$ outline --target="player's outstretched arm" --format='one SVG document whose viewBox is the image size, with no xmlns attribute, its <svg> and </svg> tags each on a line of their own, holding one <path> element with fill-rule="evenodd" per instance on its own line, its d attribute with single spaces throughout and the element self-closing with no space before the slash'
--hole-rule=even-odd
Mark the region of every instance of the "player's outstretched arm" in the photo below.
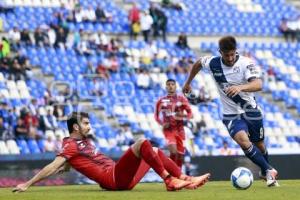
<svg viewBox="0 0 300 200">
<path fill-rule="evenodd" d="M 18 185 L 11 191 L 15 192 L 23 192 L 27 190 L 30 186 L 52 175 L 58 172 L 61 167 L 66 163 L 66 158 L 65 158 L 61 156 L 57 156 L 54 161 L 49 164 L 43 168 L 40 172 L 36 174 L 33 178 L 26 182 Z"/>
<path fill-rule="evenodd" d="M 195 63 L 194 64 L 189 74 L 188 78 L 185 83 L 183 87 L 182 86 L 182 91 L 184 94 L 189 93 L 190 93 L 191 89 L 191 88 L 190 84 L 196 75 L 201 69 L 202 68 L 201 59 L 200 59 Z"/>
</svg>

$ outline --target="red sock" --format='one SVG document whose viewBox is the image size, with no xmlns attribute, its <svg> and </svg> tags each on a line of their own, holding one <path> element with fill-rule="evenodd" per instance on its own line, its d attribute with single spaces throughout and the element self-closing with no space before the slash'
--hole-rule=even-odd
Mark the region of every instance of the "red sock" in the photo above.
<svg viewBox="0 0 300 200">
<path fill-rule="evenodd" d="M 164 168 L 174 177 L 175 177 L 179 178 L 181 174 L 181 170 L 180 169 L 174 161 L 169 158 L 159 149 L 158 150 L 158 155 L 160 159 L 163 164 Z"/>
<path fill-rule="evenodd" d="M 143 160 L 154 169 L 154 171 L 164 179 L 166 177 L 162 177 L 162 174 L 165 169 L 157 153 L 153 151 L 153 148 L 151 144 L 148 140 L 145 140 L 142 144 L 140 148 L 140 154 Z"/>
<path fill-rule="evenodd" d="M 176 158 L 177 156 L 176 162 L 177 166 L 181 169 L 183 164 L 183 155 L 179 153 L 177 153 L 177 154 Z"/>
</svg>

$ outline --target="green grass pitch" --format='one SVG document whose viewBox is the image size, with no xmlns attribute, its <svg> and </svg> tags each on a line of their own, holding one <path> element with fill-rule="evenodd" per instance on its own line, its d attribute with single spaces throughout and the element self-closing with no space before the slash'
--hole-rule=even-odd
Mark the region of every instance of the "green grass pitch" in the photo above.
<svg viewBox="0 0 300 200">
<path fill-rule="evenodd" d="M 84 185 L 62 186 L 50 186 L 32 187 L 24 193 L 15 194 L 11 192 L 11 188 L 4 188 L 0 189 L 0 199 L 7 200 L 65 200 L 69 199 L 76 200 L 114 200 L 118 199 L 123 200 L 154 200 L 158 199 L 165 200 L 169 199 L 176 200 L 188 200 L 192 199 L 207 200 L 280 200 L 296 200 L 300 199 L 300 180 L 281 180 L 280 182 L 281 186 L 274 188 L 268 188 L 263 181 L 256 180 L 249 190 L 238 190 L 232 187 L 230 181 L 221 181 L 209 182 L 203 187 L 196 190 L 184 190 L 173 192 L 167 192 L 163 184 L 161 183 L 143 183 L 139 184 L 131 191 L 108 191 L 102 190 L 96 185 Z"/>
</svg>

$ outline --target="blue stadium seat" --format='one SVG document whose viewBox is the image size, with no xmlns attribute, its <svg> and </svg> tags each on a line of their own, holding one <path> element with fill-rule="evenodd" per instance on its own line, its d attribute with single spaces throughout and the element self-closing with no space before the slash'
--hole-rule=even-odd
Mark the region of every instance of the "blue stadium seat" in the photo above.
<svg viewBox="0 0 300 200">
<path fill-rule="evenodd" d="M 30 152 L 30 151 L 25 140 L 23 139 L 17 139 L 16 142 L 20 150 L 20 153 L 23 154 L 29 154 Z"/>
</svg>

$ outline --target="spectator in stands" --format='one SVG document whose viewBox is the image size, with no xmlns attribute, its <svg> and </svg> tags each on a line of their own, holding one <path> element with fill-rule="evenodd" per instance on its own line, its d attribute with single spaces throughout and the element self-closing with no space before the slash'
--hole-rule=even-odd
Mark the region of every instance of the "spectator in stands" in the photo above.
<svg viewBox="0 0 300 200">
<path fill-rule="evenodd" d="M 140 72 L 138 72 L 137 77 L 137 81 L 136 83 L 139 88 L 144 89 L 150 89 L 151 87 L 151 79 L 149 74 L 150 73 L 145 70 L 140 70 Z"/>
<path fill-rule="evenodd" d="M 151 16 L 148 11 L 147 12 L 146 10 L 142 12 L 141 19 L 140 18 L 141 30 L 143 34 L 144 40 L 146 42 L 150 41 L 149 40 L 149 36 L 151 31 L 152 23 L 153 25 L 153 20 Z"/>
<path fill-rule="evenodd" d="M 166 41 L 166 37 L 167 23 L 168 20 L 167 17 L 162 10 L 161 10 L 153 3 L 151 3 L 149 11 L 151 16 L 152 16 L 153 22 L 152 26 L 153 30 L 153 37 L 156 39 L 161 33 L 162 35 L 163 41 Z"/>
<path fill-rule="evenodd" d="M 159 30 L 158 19 L 159 17 L 157 5 L 155 5 L 152 1 L 150 4 L 149 12 L 153 20 L 152 28 L 153 32 L 153 38 L 156 39 L 159 35 Z"/>
<path fill-rule="evenodd" d="M 84 17 L 84 13 L 82 8 L 83 7 L 79 6 L 75 8 L 74 13 L 75 22 L 78 23 L 84 22 L 83 21 Z"/>
<path fill-rule="evenodd" d="M 9 66 L 10 59 L 8 58 L 0 58 L 0 73 L 1 71 L 6 78 L 8 76 L 10 67 Z M 1 56 L 1 52 L 0 54 Z"/>
<path fill-rule="evenodd" d="M 109 44 L 109 40 L 107 36 L 104 32 L 101 32 L 99 35 L 100 42 L 99 47 L 101 50 L 107 51 L 107 49 Z"/>
<path fill-rule="evenodd" d="M 33 40 L 31 39 L 30 34 L 28 29 L 25 29 L 21 31 L 21 36 L 20 40 L 22 44 L 23 43 L 26 45 L 31 45 L 33 44 Z"/>
<path fill-rule="evenodd" d="M 119 63 L 118 58 L 114 55 L 112 54 L 107 57 L 109 58 L 104 58 L 102 64 L 103 62 L 103 66 L 110 72 L 115 72 L 119 71 Z"/>
<path fill-rule="evenodd" d="M 86 70 L 87 69 L 85 73 L 88 74 L 95 74 L 95 68 L 92 62 L 88 61 L 87 64 Z"/>
<path fill-rule="evenodd" d="M 29 59 L 27 58 L 26 58 L 24 63 L 23 66 L 22 66 L 25 71 L 25 79 L 27 80 L 31 78 L 32 78 L 33 74 L 32 69 L 33 66 L 31 64 Z"/>
<path fill-rule="evenodd" d="M 47 36 L 44 32 L 42 32 L 41 28 L 38 27 L 38 29 L 37 27 L 34 33 L 34 37 L 35 43 L 37 46 L 44 46 L 47 42 L 48 41 Z"/>
<path fill-rule="evenodd" d="M 75 87 L 75 89 L 71 88 L 73 87 L 67 86 L 69 87 L 66 87 L 62 94 L 63 98 L 64 96 L 64 100 L 65 104 L 67 102 L 77 102 L 79 98 L 78 93 Z"/>
<path fill-rule="evenodd" d="M 62 139 L 61 135 L 57 134 L 56 136 L 56 140 L 54 141 L 55 145 L 55 151 L 56 153 L 61 152 L 63 137 Z"/>
<path fill-rule="evenodd" d="M 174 72 L 177 73 L 187 73 L 191 65 L 186 57 L 182 57 L 178 62 L 175 67 Z"/>
<path fill-rule="evenodd" d="M 21 80 L 25 80 L 25 69 L 19 64 L 17 59 L 14 59 L 12 65 L 10 67 L 10 74 L 9 79 L 12 80 L 16 80 L 14 81 Z"/>
<path fill-rule="evenodd" d="M 4 121 L 2 117 L 0 117 L 0 140 L 5 140 L 6 139 L 8 134 L 9 134 L 8 131 L 7 127 L 4 125 Z"/>
<path fill-rule="evenodd" d="M 45 141 L 44 146 L 44 151 L 47 152 L 54 152 L 55 150 L 55 142 L 51 136 L 48 136 Z"/>
<path fill-rule="evenodd" d="M 164 12 L 162 10 L 158 10 L 157 15 L 158 13 L 158 20 L 157 24 L 158 22 L 159 31 L 160 31 L 162 35 L 163 41 L 166 41 L 166 35 L 167 27 L 168 19 Z"/>
<path fill-rule="evenodd" d="M 55 104 L 54 107 L 53 115 L 55 116 L 58 121 L 66 120 L 67 118 L 64 112 L 64 108 L 63 110 L 64 106 L 63 105 Z"/>
<path fill-rule="evenodd" d="M 161 3 L 162 7 L 175 9 L 178 10 L 186 10 L 186 8 L 182 1 L 176 0 L 161 0 Z"/>
<path fill-rule="evenodd" d="M 114 55 L 116 55 L 116 54 L 118 51 L 119 50 L 119 46 L 118 42 L 115 38 L 111 38 L 109 43 L 107 47 L 107 51 Z"/>
<path fill-rule="evenodd" d="M 62 48 L 64 49 L 66 47 L 67 35 L 64 29 L 63 28 L 59 28 L 56 34 L 56 40 L 54 44 L 55 47 L 58 48 Z"/>
<path fill-rule="evenodd" d="M 41 100 L 40 106 L 41 105 L 45 105 L 43 106 L 48 105 L 52 105 L 54 102 L 51 91 L 48 89 L 44 92 L 44 95 L 42 99 Z"/>
<path fill-rule="evenodd" d="M 188 44 L 187 37 L 184 33 L 181 33 L 178 37 L 178 39 L 176 43 L 176 46 L 182 49 L 188 49 L 190 48 Z"/>
<path fill-rule="evenodd" d="M 47 35 L 46 37 L 47 37 L 49 41 L 48 42 L 51 47 L 53 47 L 55 45 L 56 39 L 56 33 L 54 29 L 48 26 L 47 26 L 45 31 Z"/>
<path fill-rule="evenodd" d="M 8 40 L 4 37 L 3 37 L 1 42 L 0 43 L 0 51 L 1 49 L 0 54 L 0 58 L 2 58 L 7 57 L 10 53 L 10 44 Z"/>
<path fill-rule="evenodd" d="M 18 28 L 17 27 L 13 27 L 13 29 L 9 31 L 8 36 L 8 37 L 11 42 L 12 47 L 15 51 L 16 50 L 20 43 L 21 38 L 21 34 Z"/>
<path fill-rule="evenodd" d="M 225 139 L 223 142 L 223 146 L 220 150 L 220 155 L 227 156 L 231 155 L 235 155 L 238 153 L 236 152 L 232 149 L 228 147 L 228 143 Z"/>
<path fill-rule="evenodd" d="M 88 38 L 87 40 L 89 48 L 93 51 L 91 52 L 98 52 L 98 48 L 100 43 L 100 39 L 98 33 L 88 33 Z"/>
<path fill-rule="evenodd" d="M 153 70 L 151 71 L 158 72 L 165 72 L 163 73 L 167 72 L 169 64 L 169 62 L 167 56 L 162 57 L 164 58 L 160 58 L 159 59 L 158 54 L 154 54 L 154 58 L 152 60 L 153 66 Z"/>
<path fill-rule="evenodd" d="M 20 117 L 17 122 L 17 125 L 15 126 L 14 133 L 16 138 L 19 139 L 27 139 L 28 137 L 28 130 L 25 125 L 23 120 Z"/>
<path fill-rule="evenodd" d="M 83 35 L 83 29 L 80 29 L 78 32 L 76 29 L 73 35 L 73 44 L 71 46 L 73 49 L 74 47 L 77 48 L 82 39 Z"/>
<path fill-rule="evenodd" d="M 204 118 L 202 114 L 201 116 L 201 120 L 196 123 L 197 131 L 198 129 L 198 135 L 200 133 L 201 134 L 205 132 L 207 126 L 205 120 L 204 122 Z"/>
<path fill-rule="evenodd" d="M 111 14 L 106 12 L 98 5 L 95 11 L 96 19 L 98 22 L 105 23 L 110 22 L 108 23 L 112 22 L 112 16 Z"/>
<path fill-rule="evenodd" d="M 38 114 L 38 110 L 39 106 L 37 102 L 37 99 L 31 99 L 31 101 L 29 105 L 28 104 L 28 108 L 30 112 L 31 113 L 33 114 L 31 115 L 37 116 Z"/>
<path fill-rule="evenodd" d="M 89 8 L 83 10 L 83 20 L 89 22 L 95 22 L 96 20 L 96 16 L 95 11 L 92 6 L 87 7 Z"/>
<path fill-rule="evenodd" d="M 36 139 L 40 137 L 38 131 L 39 123 L 39 119 L 34 115 L 28 111 L 27 111 L 24 117 L 23 118 L 24 124 L 27 129 L 28 135 L 29 138 L 33 138 Z"/>
<path fill-rule="evenodd" d="M 7 127 L 9 131 L 10 135 L 14 136 L 13 135 L 13 127 L 15 127 L 17 123 L 18 116 L 17 115 L 16 107 L 12 108 L 9 108 L 8 110 L 8 114 L 6 118 L 6 122 L 8 123 L 8 127 Z M 12 136 L 11 138 L 13 138 Z"/>
<path fill-rule="evenodd" d="M 276 80 L 276 74 L 272 66 L 269 66 L 267 71 L 268 81 L 275 82 Z"/>
<path fill-rule="evenodd" d="M 43 122 L 45 126 L 46 130 L 54 130 L 58 128 L 57 120 L 55 116 L 53 115 L 52 110 L 53 109 L 49 108 L 47 110 L 47 115 L 45 116 L 43 116 Z"/>
<path fill-rule="evenodd" d="M 0 117 L 5 118 L 7 118 L 8 114 L 9 107 L 7 103 L 8 102 L 6 102 L 2 100 L 0 103 Z"/>
<path fill-rule="evenodd" d="M 188 100 L 190 104 L 195 105 L 197 105 L 201 103 L 205 103 L 211 100 L 211 98 L 209 94 L 205 89 L 203 85 L 201 85 L 200 84 L 198 92 L 197 90 L 193 93 L 188 96 Z"/>
<path fill-rule="evenodd" d="M 125 124 L 121 126 L 121 130 L 117 133 L 116 138 L 118 147 L 119 146 L 129 146 L 133 144 L 134 142 L 134 140 L 132 132 L 131 132 L 129 124 L 125 123 Z"/>
<path fill-rule="evenodd" d="M 279 29 L 283 34 L 285 38 L 285 39 L 288 43 L 288 41 L 294 42 L 296 40 L 297 36 L 298 23 L 295 21 L 290 21 L 285 18 L 282 18 L 279 28 Z"/>
<path fill-rule="evenodd" d="M 138 57 L 133 56 L 130 56 L 126 57 L 126 64 L 128 72 L 132 72 L 137 71 L 140 67 L 140 61 Z"/>
<path fill-rule="evenodd" d="M 117 56 L 113 54 L 111 54 L 110 56 L 109 54 L 110 67 L 110 71 L 113 72 L 118 72 L 120 68 L 120 64 Z"/>
<path fill-rule="evenodd" d="M 104 89 L 105 91 L 104 85 L 100 79 L 98 78 L 94 78 L 93 81 L 93 89 L 91 91 L 92 95 L 98 97 L 102 96 L 104 93 Z"/>
<path fill-rule="evenodd" d="M 85 39 L 81 39 L 81 40 L 76 49 L 78 53 L 85 56 L 89 56 L 93 54 L 93 50 L 91 49 L 87 40 Z"/>
<path fill-rule="evenodd" d="M 136 40 L 138 33 L 139 35 L 140 29 L 140 11 L 136 4 L 137 3 L 133 3 L 132 7 L 129 11 L 129 13 L 128 17 L 131 30 L 130 31 L 130 39 L 132 39 Z"/>
<path fill-rule="evenodd" d="M 109 70 L 104 64 L 103 62 L 100 62 L 97 67 L 96 69 L 96 73 L 101 77 L 107 79 L 109 79 L 110 75 Z"/>
</svg>

